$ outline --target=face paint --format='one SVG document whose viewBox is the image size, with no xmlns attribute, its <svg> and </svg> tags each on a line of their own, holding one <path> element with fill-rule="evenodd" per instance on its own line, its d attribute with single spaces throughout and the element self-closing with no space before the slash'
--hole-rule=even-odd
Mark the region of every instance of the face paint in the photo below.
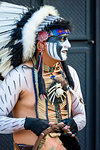
<svg viewBox="0 0 100 150">
<path fill-rule="evenodd" d="M 63 42 L 61 52 L 61 56 L 63 61 L 67 59 L 67 56 L 68 48 L 72 47 L 71 46 L 70 42 L 68 40 L 67 38 L 65 42 Z"/>
<path fill-rule="evenodd" d="M 53 36 L 48 39 L 46 43 L 47 47 L 48 54 L 51 55 L 49 56 L 57 60 L 65 61 L 67 58 L 67 54 L 68 48 L 72 47 L 71 46 L 67 38 L 66 39 L 66 35 L 62 35 L 58 36 Z"/>
</svg>

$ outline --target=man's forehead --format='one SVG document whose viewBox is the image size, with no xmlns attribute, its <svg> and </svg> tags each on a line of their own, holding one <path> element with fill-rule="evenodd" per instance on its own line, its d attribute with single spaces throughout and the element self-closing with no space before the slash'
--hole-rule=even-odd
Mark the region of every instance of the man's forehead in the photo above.
<svg viewBox="0 0 100 150">
<path fill-rule="evenodd" d="M 67 37 L 69 36 L 66 34 L 62 34 L 57 36 L 52 36 L 47 39 L 47 42 L 55 42 L 59 41 L 64 37 L 68 38 Z"/>
</svg>

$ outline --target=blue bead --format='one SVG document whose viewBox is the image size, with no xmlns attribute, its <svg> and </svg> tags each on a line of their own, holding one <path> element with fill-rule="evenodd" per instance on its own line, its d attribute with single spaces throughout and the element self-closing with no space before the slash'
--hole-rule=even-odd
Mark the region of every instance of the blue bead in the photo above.
<svg viewBox="0 0 100 150">
<path fill-rule="evenodd" d="M 53 75 L 50 77 L 51 79 L 55 77 L 55 75 Z"/>
</svg>

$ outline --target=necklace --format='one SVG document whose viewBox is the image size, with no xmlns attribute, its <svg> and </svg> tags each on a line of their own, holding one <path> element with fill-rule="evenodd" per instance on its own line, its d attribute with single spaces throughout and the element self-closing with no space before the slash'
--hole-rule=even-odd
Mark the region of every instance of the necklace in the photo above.
<svg viewBox="0 0 100 150">
<path fill-rule="evenodd" d="M 58 63 L 53 67 L 49 67 L 51 66 L 44 65 L 43 70 L 44 71 L 43 75 L 50 75 L 51 78 L 54 78 L 55 77 L 54 73 L 56 73 L 60 71 L 60 69 L 61 69 L 59 64 Z"/>
</svg>

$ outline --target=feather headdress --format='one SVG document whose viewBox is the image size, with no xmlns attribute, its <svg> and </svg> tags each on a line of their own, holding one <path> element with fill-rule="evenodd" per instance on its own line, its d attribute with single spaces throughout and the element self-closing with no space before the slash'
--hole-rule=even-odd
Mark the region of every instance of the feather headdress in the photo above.
<svg viewBox="0 0 100 150">
<path fill-rule="evenodd" d="M 69 21 L 67 21 L 61 17 L 59 15 L 56 9 L 52 6 L 47 5 L 43 6 L 38 9 L 36 8 L 30 9 L 23 6 L 19 6 L 17 5 L 4 2 L 0 2 L 0 80 L 1 80 L 14 68 L 27 61 L 32 60 L 33 57 L 36 49 L 36 44 L 38 35 L 41 31 L 45 30 L 47 31 L 58 28 L 61 29 L 69 29 L 71 32 L 72 27 Z M 70 73 L 67 65 L 66 62 L 62 62 L 62 66 L 64 70 L 68 80 L 70 87 L 74 88 L 74 83 Z M 40 89 L 39 92 L 41 94 L 45 94 L 45 85 L 44 88 L 44 92 L 43 90 L 41 91 L 43 88 L 44 81 L 42 77 L 42 69 L 40 69 L 38 74 L 39 80 L 41 84 L 39 84 Z"/>
<path fill-rule="evenodd" d="M 38 9 L 37 8 L 29 9 L 25 7 L 16 5 L 14 4 L 10 4 L 5 2 L 1 2 L 0 5 L 0 74 L 4 77 L 6 76 L 8 72 L 22 63 L 32 59 L 36 49 L 36 41 L 38 33 L 43 30 L 49 30 L 47 29 L 55 25 L 60 26 L 59 23 L 64 21 L 64 19 L 60 17 L 56 9 L 52 6 L 47 5 L 43 6 Z M 67 24 L 65 23 L 66 28 L 70 29 L 70 24 L 68 21 Z"/>
<path fill-rule="evenodd" d="M 33 9 L 29 10 L 25 7 L 7 3 L 3 2 L 1 2 L 0 5 L 0 72 L 3 77 L 5 77 L 7 73 L 15 67 L 26 61 L 30 60 L 33 56 L 35 51 L 35 43 L 37 34 L 41 31 L 47 26 L 51 24 L 56 20 L 61 19 L 58 16 L 57 10 L 54 7 L 50 6 L 44 6 L 39 9 L 40 10 Z"/>
</svg>

